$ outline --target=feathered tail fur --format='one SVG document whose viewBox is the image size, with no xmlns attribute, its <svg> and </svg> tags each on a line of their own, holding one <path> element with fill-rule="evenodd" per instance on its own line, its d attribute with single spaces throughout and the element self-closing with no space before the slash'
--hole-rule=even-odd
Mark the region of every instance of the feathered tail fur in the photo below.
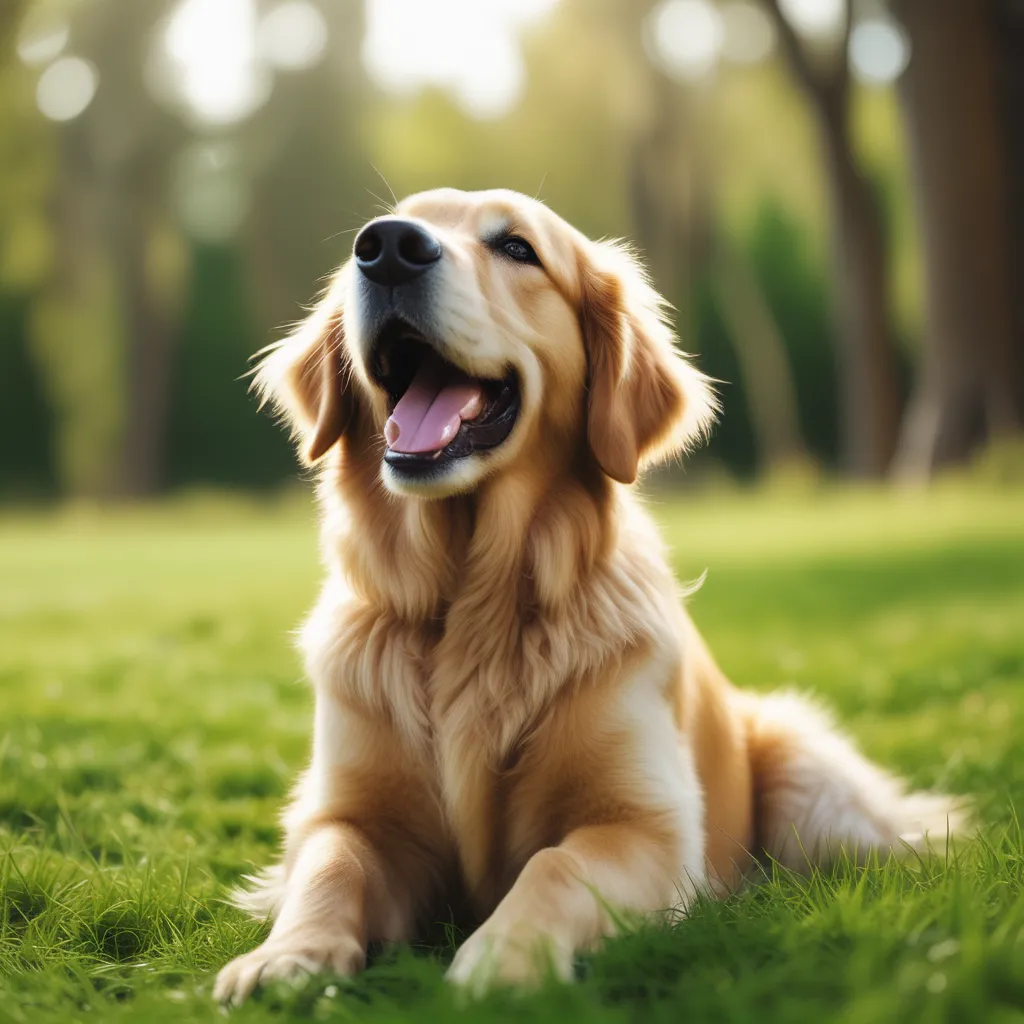
<svg viewBox="0 0 1024 1024">
<path fill-rule="evenodd" d="M 789 870 L 805 871 L 816 865 L 825 866 L 844 850 L 851 859 L 862 863 L 870 856 L 932 848 L 942 850 L 952 834 L 961 833 L 969 824 L 966 803 L 942 794 L 908 792 L 904 782 L 866 759 L 838 729 L 828 714 L 800 695 L 785 693 L 762 696 L 746 693 L 740 695 L 746 720 L 754 787 L 758 848 Z"/>
</svg>

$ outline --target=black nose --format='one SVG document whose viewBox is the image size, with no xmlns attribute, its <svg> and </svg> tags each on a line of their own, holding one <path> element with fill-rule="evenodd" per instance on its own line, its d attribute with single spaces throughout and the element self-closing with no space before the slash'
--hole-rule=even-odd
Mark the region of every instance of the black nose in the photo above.
<svg viewBox="0 0 1024 1024">
<path fill-rule="evenodd" d="M 440 258 L 442 251 L 440 244 L 427 230 L 412 221 L 389 217 L 376 220 L 364 227 L 357 237 L 354 246 L 356 264 L 364 275 L 377 284 L 392 286 L 408 282 L 421 274 Z"/>
</svg>

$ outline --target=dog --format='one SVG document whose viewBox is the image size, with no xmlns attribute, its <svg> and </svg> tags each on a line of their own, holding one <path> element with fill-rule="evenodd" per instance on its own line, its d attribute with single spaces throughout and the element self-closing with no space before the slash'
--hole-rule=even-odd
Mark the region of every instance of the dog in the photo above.
<svg viewBox="0 0 1024 1024">
<path fill-rule="evenodd" d="M 947 832 L 960 813 L 948 796 L 916 793 L 860 755 L 824 712 L 800 696 L 744 693 L 725 680 L 685 611 L 655 530 L 631 486 L 644 468 L 683 452 L 706 435 L 717 408 L 710 382 L 677 350 L 664 305 L 633 253 L 622 244 L 591 241 L 537 201 L 503 190 L 473 193 L 443 189 L 412 196 L 359 231 L 352 252 L 306 320 L 261 360 L 255 384 L 292 424 L 306 465 L 318 465 L 326 584 L 300 639 L 315 698 L 311 760 L 284 818 L 284 862 L 255 878 L 238 903 L 274 921 L 267 940 L 220 971 L 214 995 L 238 1004 L 261 983 L 323 970 L 349 976 L 364 967 L 368 941 L 408 941 L 437 908 L 466 901 L 479 925 L 454 956 L 447 977 L 474 992 L 572 975 L 573 960 L 633 916 L 685 910 L 699 894 L 725 895 L 738 887 L 764 855 L 795 871 L 826 863 L 841 850 L 861 861 Z"/>
</svg>

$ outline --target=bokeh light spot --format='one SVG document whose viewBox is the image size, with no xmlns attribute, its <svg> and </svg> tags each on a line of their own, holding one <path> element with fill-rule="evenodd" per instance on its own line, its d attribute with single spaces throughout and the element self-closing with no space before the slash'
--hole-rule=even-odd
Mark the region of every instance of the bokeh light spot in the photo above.
<svg viewBox="0 0 1024 1024">
<path fill-rule="evenodd" d="M 478 118 L 497 118 L 509 112 L 520 99 L 525 79 L 525 70 L 518 40 L 519 32 L 553 9 L 557 0 L 430 0 L 367 0 L 363 61 L 369 73 L 385 90 L 408 95 L 429 84 L 445 88 L 468 114 Z"/>
<path fill-rule="evenodd" d="M 911 49 L 909 40 L 903 29 L 895 22 L 887 18 L 875 17 L 860 22 L 854 29 L 851 35 L 849 52 L 851 67 L 858 80 L 867 85 L 880 86 L 889 85 L 898 79 L 909 63 Z"/>
<path fill-rule="evenodd" d="M 724 40 L 724 26 L 722 16 L 717 7 L 708 0 L 666 0 L 652 11 L 647 27 L 648 47 L 651 56 L 669 73 L 687 79 L 700 79 L 713 71 L 720 56 Z"/>
<path fill-rule="evenodd" d="M 92 101 L 98 85 L 98 74 L 92 65 L 79 57 L 62 57 L 52 64 L 41 74 L 36 91 L 36 100 L 38 108 L 47 118 L 60 122 L 72 120 L 82 114 Z"/>
<path fill-rule="evenodd" d="M 842 28 L 847 3 L 853 0 L 778 0 L 783 12 L 799 33 L 816 40 L 827 40 L 837 38 Z"/>
<path fill-rule="evenodd" d="M 775 29 L 770 19 L 760 6 L 748 0 L 733 0 L 720 6 L 723 30 L 722 45 L 722 55 L 726 60 L 738 64 L 756 64 L 769 57 L 775 45 Z"/>
<path fill-rule="evenodd" d="M 258 47 L 260 54 L 272 65 L 284 71 L 299 71 L 313 67 L 321 60 L 326 49 L 328 35 L 326 22 L 320 10 L 307 0 L 288 0 L 271 9 L 260 22 L 258 34 Z"/>
<path fill-rule="evenodd" d="M 56 59 L 63 51 L 69 39 L 69 29 L 67 23 L 49 18 L 32 17 L 31 12 L 23 24 L 18 36 L 16 48 L 19 59 L 29 67 L 48 63 Z"/>
<path fill-rule="evenodd" d="M 270 73 L 256 57 L 256 14 L 253 0 L 182 0 L 172 12 L 163 37 L 163 67 L 150 78 L 160 80 L 160 91 L 169 94 L 200 122 L 218 126 L 237 123 L 252 115 L 269 97 L 272 85 Z"/>
</svg>

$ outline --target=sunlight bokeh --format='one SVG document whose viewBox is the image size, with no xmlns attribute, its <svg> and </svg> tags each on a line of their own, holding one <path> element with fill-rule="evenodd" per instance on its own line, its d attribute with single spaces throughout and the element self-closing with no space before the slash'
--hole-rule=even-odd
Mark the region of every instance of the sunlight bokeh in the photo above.
<svg viewBox="0 0 1024 1024">
<path fill-rule="evenodd" d="M 779 4 L 786 16 L 801 34 L 813 39 L 827 41 L 837 38 L 842 28 L 845 8 L 845 0 L 779 0 Z"/>
<path fill-rule="evenodd" d="M 707 0 L 665 0 L 653 9 L 646 23 L 645 46 L 649 57 L 668 74 L 681 80 L 698 81 L 713 73 L 721 61 L 742 65 L 758 64 L 771 56 L 776 44 L 775 28 L 762 8 L 750 0 L 734 0 L 720 5 Z"/>
<path fill-rule="evenodd" d="M 259 25 L 257 43 L 259 51 L 267 62 L 282 71 L 302 71 L 316 65 L 324 55 L 328 40 L 327 26 L 319 8 L 306 0 L 288 0 L 268 12 Z"/>
<path fill-rule="evenodd" d="M 910 59 L 910 44 L 905 32 L 891 17 L 875 16 L 863 20 L 854 27 L 851 34 L 849 55 L 852 71 L 863 84 L 873 86 L 887 86 L 897 80 L 906 68 Z"/>
<path fill-rule="evenodd" d="M 732 0 L 720 7 L 723 27 L 722 44 L 722 54 L 725 59 L 737 64 L 756 64 L 768 58 L 774 49 L 776 39 L 774 26 L 761 6 L 751 0 Z"/>
<path fill-rule="evenodd" d="M 65 56 L 50 64 L 42 74 L 37 84 L 36 97 L 38 108 L 48 118 L 55 121 L 69 121 L 80 115 L 91 103 L 98 85 L 98 77 L 95 67 L 79 57 Z"/>
<path fill-rule="evenodd" d="M 714 70 L 722 50 L 724 33 L 723 17 L 718 8 L 707 0 L 666 0 L 652 11 L 648 23 L 648 52 L 669 74 L 686 79 L 701 79 Z"/>
<path fill-rule="evenodd" d="M 268 69 L 260 62 L 256 44 L 257 18 L 253 0 L 182 0 L 172 12 L 153 57 L 155 80 L 160 82 L 166 98 L 178 101 L 199 120 L 214 124 L 228 124 L 244 120 L 263 104 L 270 95 L 272 81 Z"/>
<path fill-rule="evenodd" d="M 57 58 L 63 51 L 69 39 L 69 27 L 66 21 L 55 17 L 50 12 L 28 17 L 23 25 L 16 44 L 16 51 L 19 58 L 24 64 L 31 66 L 45 64 Z"/>
<path fill-rule="evenodd" d="M 202 125 L 227 125 L 245 120 L 263 105 L 271 93 L 274 71 L 305 71 L 321 60 L 328 46 L 328 28 L 321 10 L 308 0 L 286 0 L 260 15 L 254 0 L 179 0 L 157 39 L 148 73 L 155 95 Z M 367 0 L 363 60 L 372 78 L 387 91 L 409 94 L 431 85 L 448 91 L 468 115 L 489 120 L 507 114 L 520 98 L 526 77 L 520 46 L 521 33 L 549 13 L 558 0 L 438 0 L 430 5 L 415 0 Z M 28 45 L 35 60 L 43 61 L 56 42 L 40 30 Z"/>
<path fill-rule="evenodd" d="M 196 126 L 217 129 L 245 121 L 264 105 L 272 93 L 275 73 L 304 72 L 323 60 L 329 45 L 328 24 L 321 9 L 311 0 L 285 0 L 264 10 L 253 0 L 177 0 L 157 33 L 146 66 L 146 78 L 154 97 Z M 367 73 L 383 90 L 406 97 L 431 87 L 446 91 L 469 117 L 487 120 L 506 116 L 520 101 L 526 78 L 522 48 L 524 34 L 552 13 L 557 0 L 365 0 L 362 57 Z M 681 80 L 698 81 L 712 74 L 721 62 L 755 65 L 771 57 L 776 45 L 775 27 L 763 8 L 753 0 L 662 0 L 647 18 L 644 43 L 649 57 L 667 73 Z M 48 119 L 71 120 L 88 108 L 97 87 L 95 72 L 76 59 L 60 63 L 69 39 L 69 26 L 58 8 L 43 5 L 24 21 L 17 42 L 18 57 L 25 65 L 42 67 L 37 104 Z M 888 86 L 902 74 L 910 58 L 906 33 L 888 16 L 870 13 L 853 25 L 849 55 L 853 72 L 864 86 Z M 787 16 L 803 37 L 826 44 L 836 40 L 842 24 L 843 0 L 779 0 Z"/>
<path fill-rule="evenodd" d="M 555 8 L 558 0 L 437 0 L 429 4 L 416 0 L 374 0 L 366 3 L 366 34 L 363 46 L 363 59 L 369 73 L 382 87 L 395 92 L 412 93 L 426 85 L 447 89 L 466 113 L 479 118 L 497 118 L 507 113 L 519 100 L 525 81 L 525 70 L 520 48 L 520 34 Z"/>
</svg>

